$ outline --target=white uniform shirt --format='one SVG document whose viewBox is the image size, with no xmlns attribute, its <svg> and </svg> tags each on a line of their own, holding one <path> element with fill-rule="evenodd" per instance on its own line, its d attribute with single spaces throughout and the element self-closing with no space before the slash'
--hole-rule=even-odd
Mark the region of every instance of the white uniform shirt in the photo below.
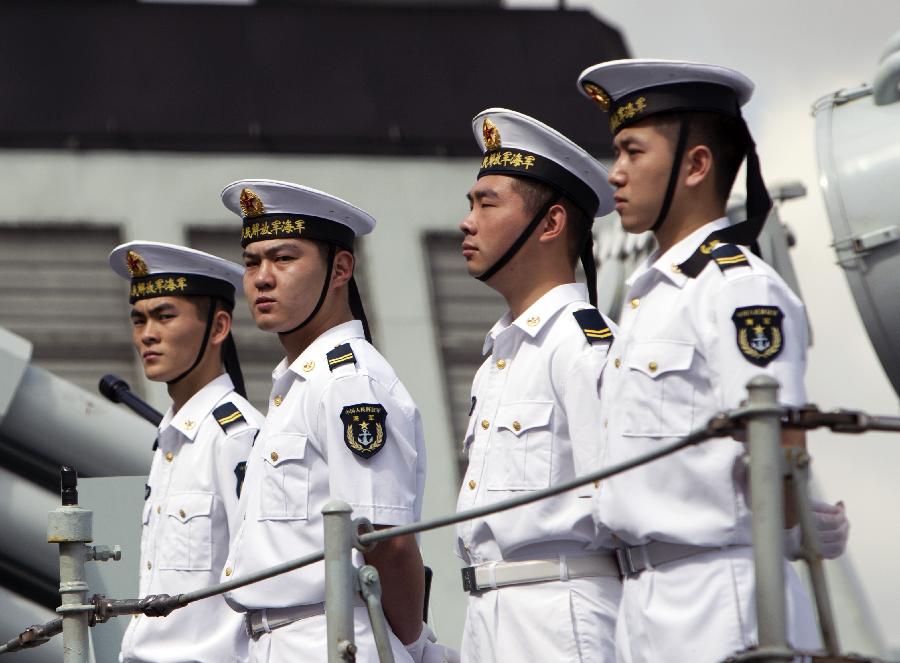
<svg viewBox="0 0 900 663">
<path fill-rule="evenodd" d="M 419 520 L 424 486 L 425 448 L 420 415 L 412 399 L 386 360 L 365 340 L 361 323 L 354 320 L 330 329 L 314 341 L 289 367 L 284 359 L 273 372 L 273 384 L 267 417 L 250 456 L 241 508 L 244 517 L 221 579 L 240 577 L 324 548 L 322 507 L 333 498 L 351 504 L 354 518 L 365 517 L 379 525 L 401 525 Z M 236 609 L 245 610 L 315 604 L 324 601 L 324 565 L 320 563 L 230 592 L 227 599 Z M 344 417 L 363 416 L 356 406 L 383 411 L 381 447 L 367 459 L 350 448 L 378 443 L 379 431 L 345 423 Z M 353 360 L 344 360 L 330 370 L 328 352 L 343 344 L 350 344 Z"/>
<path fill-rule="evenodd" d="M 723 269 L 712 260 L 695 279 L 672 268 L 690 257 L 712 232 L 729 225 L 724 217 L 703 226 L 661 256 L 651 255 L 626 282 L 628 289 L 618 332 L 602 377 L 601 410 L 606 437 L 601 456 L 603 465 L 615 464 L 661 446 L 700 427 L 719 411 L 733 408 L 747 398 L 746 383 L 756 375 L 767 374 L 780 382 L 779 401 L 787 406 L 805 403 L 803 379 L 808 338 L 807 321 L 802 303 L 770 266 L 743 248 L 749 262 Z M 656 540 L 705 546 L 743 545 L 751 543 L 746 473 L 741 458 L 746 446 L 729 438 L 715 438 L 600 483 L 596 517 L 622 539 L 633 544 Z M 740 346 L 753 355 L 747 343 L 758 343 L 761 353 L 773 352 L 777 341 L 782 348 L 764 367 L 748 360 Z M 739 335 L 737 326 L 750 324 L 749 334 Z M 776 316 L 763 317 L 777 308 L 781 313 L 781 323 Z"/>
<path fill-rule="evenodd" d="M 509 312 L 495 324 L 486 339 L 483 352 L 490 355 L 475 375 L 472 390 L 473 405 L 464 445 L 470 461 L 456 505 L 458 511 L 499 501 L 528 491 L 534 491 L 574 478 L 576 463 L 583 468 L 593 464 L 589 456 L 597 449 L 599 430 L 598 379 L 607 355 L 609 337 L 589 342 L 572 312 L 590 308 L 584 285 L 567 283 L 549 291 L 513 321 Z M 484 518 L 462 522 L 457 527 L 457 554 L 470 565 L 492 561 L 573 553 L 611 543 L 605 530 L 598 536 L 592 521 L 590 498 L 594 487 L 588 487 Z"/>
<path fill-rule="evenodd" d="M 191 397 L 176 414 L 170 407 L 159 426 L 158 441 L 147 483 L 145 504 L 143 508 L 140 565 L 140 595 L 161 594 L 177 595 L 217 583 L 229 549 L 230 535 L 236 530 L 238 506 L 238 482 L 243 478 L 243 468 L 262 420 L 261 415 L 235 391 L 230 377 L 226 374 L 212 381 Z M 211 597 L 175 611 L 168 618 L 137 616 L 130 621 L 123 640 L 120 661 L 156 663 L 242 661 L 246 659 L 246 641 L 241 616 L 229 609 L 222 597 Z M 221 426 L 212 412 L 218 407 L 231 403 L 242 414 Z"/>
</svg>

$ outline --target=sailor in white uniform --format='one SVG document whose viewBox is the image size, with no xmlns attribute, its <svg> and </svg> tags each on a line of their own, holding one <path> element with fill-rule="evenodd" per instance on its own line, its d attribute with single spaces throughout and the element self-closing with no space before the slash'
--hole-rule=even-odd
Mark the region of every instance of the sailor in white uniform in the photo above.
<svg viewBox="0 0 900 663">
<path fill-rule="evenodd" d="M 420 519 L 425 471 L 425 450 L 421 418 L 413 401 L 387 361 L 371 346 L 366 319 L 353 275 L 353 238 L 371 231 L 376 223 L 370 215 L 335 196 L 299 185 L 268 180 L 246 180 L 227 185 L 222 194 L 224 205 L 243 219 L 242 243 L 246 268 L 243 287 L 258 328 L 278 334 L 287 356 L 275 369 L 267 416 L 250 458 L 242 507 L 242 524 L 222 573 L 222 580 L 239 577 L 324 548 L 322 509 L 332 499 L 350 503 L 354 518 L 366 517 L 377 527 L 408 524 Z M 251 635 L 250 660 L 256 663 L 279 663 L 327 660 L 324 564 L 320 563 L 228 593 L 228 603 L 245 614 Z M 422 621 L 424 570 L 416 538 L 408 536 L 385 541 L 363 555 L 354 550 L 355 564 L 370 563 L 379 571 L 395 661 L 406 661 L 443 661 L 444 648 L 430 641 L 432 634 Z M 354 610 L 356 661 L 377 661 L 369 616 L 361 602 Z"/>
<path fill-rule="evenodd" d="M 805 404 L 804 374 L 808 341 L 804 306 L 776 272 L 750 251 L 770 207 L 753 143 L 739 110 L 754 89 L 747 77 L 723 67 L 678 62 L 626 60 L 589 67 L 579 78 L 583 92 L 608 112 L 617 157 L 609 173 L 623 227 L 630 232 L 654 231 L 659 247 L 627 281 L 626 301 L 602 380 L 601 413 L 604 436 L 600 464 L 613 464 L 654 449 L 701 426 L 717 412 L 737 406 L 746 396 L 745 386 L 751 377 L 765 373 L 780 382 L 779 402 L 787 406 Z M 756 644 L 754 577 L 744 444 L 732 439 L 714 439 L 600 483 L 596 517 L 620 539 L 625 577 L 617 640 L 620 661 L 713 663 Z M 797 648 L 815 648 L 819 643 L 812 609 L 793 570 L 786 564 L 789 640 Z M 747 156 L 747 222 L 730 226 L 723 209 L 743 157 Z M 802 434 L 785 430 L 784 444 L 803 445 Z"/>
<path fill-rule="evenodd" d="M 231 332 L 231 314 L 242 279 L 243 268 L 220 258 L 184 247 L 151 242 L 132 242 L 117 247 L 110 255 L 110 265 L 117 274 L 129 280 L 133 341 L 148 379 L 166 382 L 173 402 L 160 423 L 143 508 L 140 565 L 140 596 L 184 593 L 217 583 L 237 524 L 238 502 L 248 455 L 263 418 L 244 398 L 243 383 Z M 214 663 L 247 661 L 247 638 L 240 615 L 233 612 L 220 595 L 191 604 L 164 618 L 135 615 L 126 629 L 119 660 L 124 663 Z"/>
<path fill-rule="evenodd" d="M 473 119 L 473 129 L 483 153 L 478 179 L 469 192 L 470 210 L 460 225 L 468 271 L 504 296 L 510 309 L 488 333 L 483 350 L 486 357 L 472 384 L 470 420 L 463 445 L 469 461 L 458 501 L 458 511 L 485 505 L 574 478 L 577 456 L 594 454 L 599 432 L 598 379 L 614 334 L 614 325 L 594 307 L 596 275 L 590 230 L 594 217 L 612 211 L 612 193 L 604 167 L 573 142 L 537 120 L 511 110 L 494 108 L 482 112 Z M 613 661 L 616 614 L 621 587 L 608 533 L 596 534 L 590 504 L 593 486 L 457 525 L 457 553 L 468 566 L 463 571 L 463 587 L 469 594 L 462 650 L 462 661 L 486 663 L 508 661 Z M 575 265 L 581 257 L 589 287 L 575 282 Z M 592 462 L 586 456 L 577 463 L 583 466 Z"/>
</svg>

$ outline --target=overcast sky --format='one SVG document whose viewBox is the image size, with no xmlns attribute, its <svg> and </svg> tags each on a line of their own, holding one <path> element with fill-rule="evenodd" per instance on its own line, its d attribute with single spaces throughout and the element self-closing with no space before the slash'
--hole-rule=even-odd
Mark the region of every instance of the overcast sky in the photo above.
<svg viewBox="0 0 900 663">
<path fill-rule="evenodd" d="M 601 0 L 568 0 L 568 8 L 586 8 L 621 30 L 633 56 L 708 61 L 736 68 L 755 80 L 757 92 L 744 111 L 757 142 L 765 178 L 769 183 L 801 179 L 810 191 L 805 199 L 784 204 L 781 217 L 794 229 L 798 242 L 793 255 L 816 338 L 810 354 L 807 382 L 810 399 L 824 408 L 849 407 L 884 414 L 898 414 L 898 401 L 869 343 L 842 270 L 835 264 L 831 231 L 818 182 L 814 121 L 809 112 L 815 99 L 839 89 L 871 81 L 886 41 L 900 29 L 900 3 L 881 0 L 809 0 L 737 2 L 718 0 L 635 0 L 628 2 Z M 810 437 L 815 471 L 828 500 L 845 500 L 853 527 L 849 552 L 870 597 L 883 634 L 893 648 L 900 650 L 900 515 L 900 435 L 837 436 L 819 431 Z M 553 7 L 559 3 L 536 0 L 506 0 L 509 7 Z M 897 223 L 897 217 L 885 220 L 885 225 Z"/>
</svg>

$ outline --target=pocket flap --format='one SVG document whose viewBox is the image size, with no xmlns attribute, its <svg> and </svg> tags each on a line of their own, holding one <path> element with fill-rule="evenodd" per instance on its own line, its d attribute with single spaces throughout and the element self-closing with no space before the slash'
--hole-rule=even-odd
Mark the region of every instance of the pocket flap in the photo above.
<svg viewBox="0 0 900 663">
<path fill-rule="evenodd" d="M 646 341 L 635 343 L 628 351 L 625 363 L 628 368 L 640 371 L 651 378 L 655 378 L 670 372 L 688 370 L 692 363 L 694 351 L 694 345 L 688 342 L 662 340 L 660 341 Z"/>
<path fill-rule="evenodd" d="M 267 438 L 261 450 L 262 455 L 265 462 L 274 467 L 278 466 L 284 462 L 288 461 L 303 460 L 308 436 L 304 433 L 280 433 Z"/>
<path fill-rule="evenodd" d="M 166 510 L 167 515 L 175 518 L 184 523 L 197 516 L 210 516 L 212 508 L 213 498 L 213 494 L 206 492 L 196 492 L 192 493 L 186 493 L 174 494 L 168 498 Z"/>
<path fill-rule="evenodd" d="M 498 408 L 496 424 L 498 428 L 506 429 L 519 436 L 531 429 L 549 425 L 553 409 L 553 401 L 521 401 L 516 403 L 502 404 Z"/>
</svg>

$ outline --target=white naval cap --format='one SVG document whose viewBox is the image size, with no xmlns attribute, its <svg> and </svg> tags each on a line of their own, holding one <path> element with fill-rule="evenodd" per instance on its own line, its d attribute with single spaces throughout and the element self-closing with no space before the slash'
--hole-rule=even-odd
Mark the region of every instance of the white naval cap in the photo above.
<svg viewBox="0 0 900 663">
<path fill-rule="evenodd" d="M 606 215 L 614 209 L 613 190 L 608 182 L 608 173 L 604 166 L 581 147 L 554 129 L 528 115 L 504 108 L 489 108 L 476 115 L 472 122 L 473 133 L 484 154 L 478 177 L 497 174 L 531 178 L 544 182 L 564 194 L 584 211 L 589 218 Z"/>
<path fill-rule="evenodd" d="M 221 195 L 224 205 L 243 219 L 242 246 L 257 241 L 282 238 L 309 239 L 334 243 L 348 250 L 352 250 L 353 238 L 371 232 L 375 225 L 375 219 L 366 212 L 342 199 L 322 191 L 294 183 L 264 179 L 248 179 L 234 182 L 224 188 Z"/>
<path fill-rule="evenodd" d="M 677 111 L 714 111 L 740 117 L 740 108 L 751 98 L 754 88 L 753 82 L 740 72 L 723 66 L 683 61 L 652 59 L 623 59 L 601 63 L 585 69 L 578 78 L 579 88 L 584 95 L 592 99 L 610 114 L 610 128 L 614 132 L 657 113 Z"/>
<path fill-rule="evenodd" d="M 200 295 L 221 297 L 233 303 L 235 299 L 235 293 L 242 290 L 243 267 L 208 253 L 186 247 L 164 243 L 145 241 L 133 241 L 117 246 L 109 255 L 109 265 L 115 273 L 131 282 L 129 302 L 133 303 L 137 300 L 163 296 Z"/>
</svg>

